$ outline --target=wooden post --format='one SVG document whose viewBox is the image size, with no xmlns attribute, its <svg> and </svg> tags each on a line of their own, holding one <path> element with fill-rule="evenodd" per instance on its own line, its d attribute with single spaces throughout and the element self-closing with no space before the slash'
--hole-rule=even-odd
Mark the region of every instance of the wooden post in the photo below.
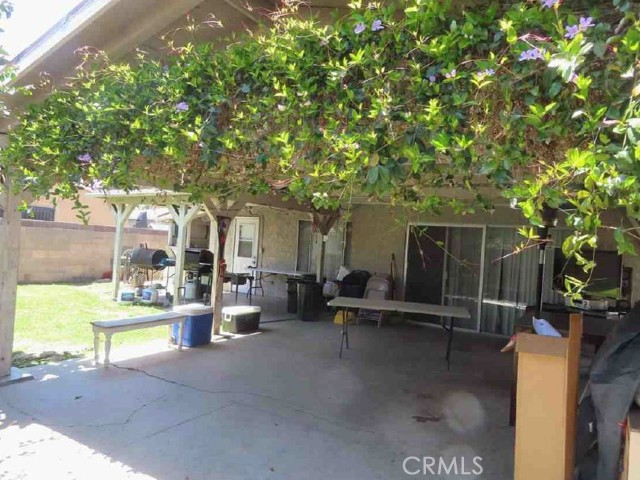
<svg viewBox="0 0 640 480">
<path fill-rule="evenodd" d="M 218 226 L 216 218 L 208 206 L 204 203 L 203 208 L 210 221 L 209 238 L 209 244 L 208 249 L 212 252 L 214 256 L 212 270 L 212 286 L 210 294 L 211 294 L 211 304 L 215 307 L 216 303 L 218 282 L 218 272 L 217 268 L 220 259 L 219 252 Z M 221 290 L 222 292 L 222 285 Z"/>
<path fill-rule="evenodd" d="M 0 218 L 0 379 L 11 374 L 12 357 L 16 304 L 21 222 L 21 215 L 18 209 L 21 200 L 11 193 L 8 179 L 4 186 L 3 218 Z"/>
<path fill-rule="evenodd" d="M 174 220 L 178 227 L 178 236 L 176 244 L 176 259 L 173 286 L 173 304 L 178 306 L 179 300 L 179 290 L 183 285 L 185 254 L 187 240 L 186 236 L 189 224 L 200 210 L 202 205 L 196 205 L 188 206 L 187 204 L 181 203 L 182 204 L 170 206 L 170 211 Z"/>
<path fill-rule="evenodd" d="M 112 268 L 112 281 L 113 299 L 117 301 L 118 297 L 121 275 L 121 261 L 123 237 L 126 222 L 135 207 L 135 204 L 112 204 L 113 213 L 115 221 L 116 232 L 115 230 L 114 248 Z"/>
<path fill-rule="evenodd" d="M 214 245 L 214 272 L 212 299 L 212 304 L 214 308 L 214 335 L 219 335 L 222 317 L 223 285 L 223 277 L 224 273 L 220 267 L 222 259 L 224 261 L 224 249 L 226 242 L 226 238 L 229 228 L 231 222 L 245 205 L 247 201 L 243 200 L 228 201 L 211 198 L 205 203 L 204 208 L 212 222 L 211 233 L 213 239 L 214 223 L 215 225 L 216 244 L 212 244 L 212 239 L 210 239 L 210 245 Z"/>
<path fill-rule="evenodd" d="M 327 242 L 329 232 L 338 219 L 340 214 L 340 211 L 314 211 L 312 214 L 314 227 L 316 227 L 320 235 L 320 246 L 316 263 L 316 281 L 320 283 L 323 281 L 324 273 L 324 261 L 326 246 L 326 240 Z"/>
<path fill-rule="evenodd" d="M 320 247 L 318 250 L 318 256 L 316 260 L 316 281 L 319 283 L 323 281 L 324 273 L 324 263 L 326 247 L 327 235 L 320 233 L 319 236 L 320 243 Z"/>
</svg>

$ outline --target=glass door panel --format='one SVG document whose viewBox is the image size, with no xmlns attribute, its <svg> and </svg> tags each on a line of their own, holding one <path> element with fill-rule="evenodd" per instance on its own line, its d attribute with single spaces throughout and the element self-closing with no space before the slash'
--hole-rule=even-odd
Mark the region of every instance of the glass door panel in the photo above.
<svg viewBox="0 0 640 480">
<path fill-rule="evenodd" d="M 446 261 L 444 291 L 444 305 L 458 306 L 466 308 L 472 317 L 467 320 L 456 319 L 455 323 L 456 327 L 478 330 L 478 311 L 480 283 L 482 268 L 482 253 L 483 229 L 475 227 L 448 227 L 446 247 Z"/>
</svg>

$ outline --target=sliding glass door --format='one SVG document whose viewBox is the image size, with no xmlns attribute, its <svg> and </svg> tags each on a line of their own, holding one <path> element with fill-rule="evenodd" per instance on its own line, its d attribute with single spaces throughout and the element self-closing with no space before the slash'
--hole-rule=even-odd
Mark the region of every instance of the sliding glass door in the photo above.
<svg viewBox="0 0 640 480">
<path fill-rule="evenodd" d="M 516 229 L 511 227 L 487 227 L 486 232 L 483 292 L 480 330 L 484 332 L 508 335 L 512 335 L 516 320 L 523 315 L 527 306 L 535 304 L 539 253 L 537 247 L 521 250 L 516 253 L 516 248 L 523 243 L 523 238 L 518 234 Z"/>
<path fill-rule="evenodd" d="M 524 239 L 518 233 L 516 227 L 436 225 L 411 225 L 408 232 L 405 300 L 409 301 L 466 307 L 472 316 L 470 320 L 456 322 L 460 327 L 495 334 L 512 335 L 517 319 L 523 315 L 527 306 L 535 305 L 539 256 L 538 246 L 522 249 Z M 553 257 L 553 248 L 549 245 L 545 261 L 545 302 L 555 299 L 551 286 Z M 555 245 L 559 244 L 566 234 L 559 230 L 551 232 Z M 443 319 L 436 317 L 416 317 L 415 320 L 439 324 Z"/>
<path fill-rule="evenodd" d="M 464 320 L 456 320 L 456 327 L 477 330 L 482 272 L 483 244 L 483 228 L 473 227 L 448 227 L 448 235 L 446 253 L 446 263 L 444 289 L 444 305 L 465 307 L 470 313 L 472 319 Z"/>
<path fill-rule="evenodd" d="M 405 298 L 408 301 L 466 307 L 470 311 L 471 320 L 456 320 L 456 326 L 477 331 L 482 265 L 483 227 L 420 225 L 412 225 L 409 229 L 407 248 L 407 264 Z M 438 317 L 422 317 L 414 318 L 419 321 L 439 324 L 444 320 Z"/>
</svg>

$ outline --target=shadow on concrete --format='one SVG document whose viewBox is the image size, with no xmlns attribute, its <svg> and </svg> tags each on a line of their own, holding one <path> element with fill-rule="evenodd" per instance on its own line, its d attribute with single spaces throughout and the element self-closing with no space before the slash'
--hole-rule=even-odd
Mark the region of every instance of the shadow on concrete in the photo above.
<svg viewBox="0 0 640 480">
<path fill-rule="evenodd" d="M 0 389 L 0 478 L 38 478 L 43 471 L 49 478 L 91 478 L 98 473 L 106 478 L 211 479 L 305 478 L 370 479 L 412 478 L 403 472 L 402 463 L 407 456 L 465 457 L 469 463 L 474 456 L 482 457 L 483 478 L 503 479 L 512 478 L 513 430 L 507 426 L 511 356 L 497 352 L 504 340 L 465 333 L 456 334 L 451 371 L 447 371 L 444 356 L 447 336 L 439 329 L 402 325 L 379 329 L 365 324 L 351 327 L 351 349 L 339 360 L 340 327 L 327 321 L 311 322 L 292 321 L 264 325 L 258 334 L 223 339 L 205 347 L 178 352 L 156 343 L 129 351 L 114 351 L 112 368 L 93 367 L 88 360 L 72 360 L 28 369 L 37 380 Z"/>
</svg>

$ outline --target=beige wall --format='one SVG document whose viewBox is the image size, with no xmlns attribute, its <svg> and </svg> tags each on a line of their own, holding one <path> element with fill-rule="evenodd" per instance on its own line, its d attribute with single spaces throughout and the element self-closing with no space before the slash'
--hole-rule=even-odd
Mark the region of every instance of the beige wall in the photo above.
<svg viewBox="0 0 640 480">
<path fill-rule="evenodd" d="M 80 199 L 83 204 L 87 205 L 90 213 L 89 220 L 89 225 L 115 226 L 115 222 L 111 208 L 103 199 L 89 197 L 86 192 L 80 192 Z M 69 200 L 59 200 L 55 208 L 55 222 L 82 224 L 82 220 L 77 217 L 77 210 L 73 209 L 74 203 Z M 40 199 L 30 204 L 34 206 L 52 207 L 53 203 L 49 200 L 44 199 Z"/>
<path fill-rule="evenodd" d="M 482 212 L 471 215 L 457 215 L 451 211 L 445 211 L 440 215 L 428 215 L 405 211 L 382 205 L 354 205 L 349 215 L 349 220 L 352 224 L 352 233 L 349 268 L 367 270 L 373 273 L 388 274 L 390 270 L 391 254 L 395 255 L 396 274 L 395 278 L 400 298 L 402 298 L 404 280 L 407 226 L 408 222 L 423 223 L 510 226 L 517 227 L 527 224 L 519 211 L 506 207 L 497 207 L 494 212 Z M 309 219 L 309 214 L 263 207 L 252 207 L 244 209 L 240 216 L 254 216 L 260 218 L 260 239 L 259 262 L 260 266 L 288 271 L 294 270 L 296 265 L 298 220 Z M 633 301 L 640 300 L 640 256 L 623 256 L 623 264 L 633 268 Z M 264 281 L 265 294 L 281 297 L 286 295 L 285 279 L 281 276 L 271 276 Z M 235 238 L 235 222 L 232 222 L 225 250 L 225 257 L 231 270 Z M 605 232 L 602 236 L 599 248 L 608 249 L 616 249 L 611 235 Z M 561 220 L 559 226 L 564 226 Z"/>
<path fill-rule="evenodd" d="M 205 224 L 205 217 L 196 217 L 192 222 L 190 226 L 190 235 L 188 243 L 189 247 L 196 248 L 209 248 L 209 226 L 208 217 Z"/>
<path fill-rule="evenodd" d="M 391 255 L 395 255 L 396 274 L 394 279 L 401 299 L 403 294 L 404 281 L 407 227 L 408 222 L 425 223 L 484 225 L 507 225 L 520 226 L 526 223 L 518 211 L 504 207 L 497 208 L 494 212 L 483 212 L 471 215 L 457 215 L 453 212 L 446 210 L 440 215 L 420 214 L 382 205 L 357 205 L 352 207 L 351 218 L 353 229 L 351 248 L 351 263 L 348 267 L 386 275 L 390 273 Z"/>
<path fill-rule="evenodd" d="M 19 272 L 19 283 L 30 283 L 74 282 L 100 279 L 105 272 L 110 272 L 112 267 L 113 247 L 115 228 L 102 226 L 92 226 L 28 220 L 23 220 L 21 228 L 21 242 Z M 167 232 L 142 229 L 126 229 L 123 239 L 123 250 L 136 247 L 146 242 L 150 248 L 166 248 Z"/>
<path fill-rule="evenodd" d="M 294 271 L 296 266 L 298 221 L 302 219 L 310 219 L 309 214 L 265 207 L 247 207 L 241 212 L 240 217 L 258 217 L 260 221 L 260 231 L 258 261 L 259 266 L 286 271 Z M 278 275 L 266 278 L 263 283 L 266 295 L 281 297 L 286 297 L 286 285 L 284 276 Z M 235 246 L 235 229 L 236 221 L 231 223 L 225 250 L 225 258 L 230 270 Z"/>
</svg>

